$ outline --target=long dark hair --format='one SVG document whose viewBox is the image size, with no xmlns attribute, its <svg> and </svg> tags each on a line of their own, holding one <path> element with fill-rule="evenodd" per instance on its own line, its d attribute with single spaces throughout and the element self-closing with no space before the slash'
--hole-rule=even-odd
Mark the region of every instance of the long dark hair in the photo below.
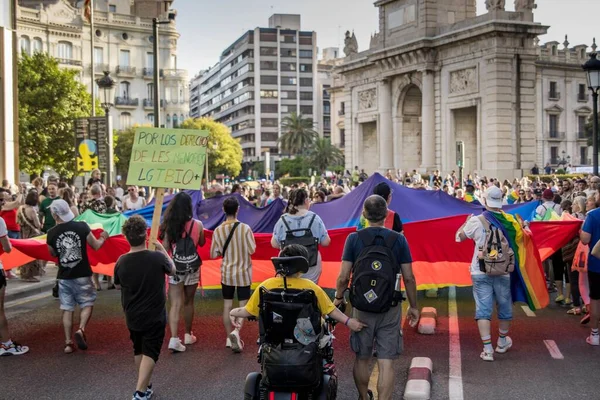
<svg viewBox="0 0 600 400">
<path fill-rule="evenodd" d="M 183 235 L 186 223 L 193 218 L 192 205 L 192 199 L 186 192 L 180 192 L 171 200 L 165 211 L 162 222 L 159 229 L 160 233 L 160 239 L 164 240 L 166 235 L 168 242 L 166 248 L 171 248 L 176 241 Z"/>
<path fill-rule="evenodd" d="M 292 191 L 289 196 L 287 212 L 292 215 L 295 215 L 299 211 L 297 207 L 303 205 L 308 197 L 308 193 L 305 188 L 300 188 Z"/>
</svg>

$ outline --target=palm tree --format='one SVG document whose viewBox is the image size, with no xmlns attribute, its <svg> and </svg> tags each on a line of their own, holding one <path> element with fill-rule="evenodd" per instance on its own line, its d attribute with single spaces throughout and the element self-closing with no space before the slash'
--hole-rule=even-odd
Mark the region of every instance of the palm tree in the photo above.
<svg viewBox="0 0 600 400">
<path fill-rule="evenodd" d="M 323 172 L 330 166 L 344 165 L 344 154 L 340 149 L 331 144 L 330 138 L 317 138 L 310 150 L 310 162 L 313 167 L 317 168 L 319 172 Z"/>
<path fill-rule="evenodd" d="M 310 148 L 313 144 L 318 135 L 313 126 L 314 124 L 312 118 L 305 118 L 301 115 L 294 112 L 283 118 L 281 126 L 282 130 L 282 134 L 278 140 L 282 150 L 292 155 L 300 153 L 301 154 L 305 153 L 306 149 Z"/>
</svg>

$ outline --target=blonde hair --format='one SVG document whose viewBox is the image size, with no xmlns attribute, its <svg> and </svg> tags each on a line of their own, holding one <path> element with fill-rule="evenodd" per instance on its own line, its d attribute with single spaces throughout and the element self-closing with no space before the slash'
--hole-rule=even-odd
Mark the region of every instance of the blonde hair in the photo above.
<svg viewBox="0 0 600 400">
<path fill-rule="evenodd" d="M 576 205 L 579 207 L 579 212 L 585 215 L 586 213 L 586 206 L 587 198 L 583 196 L 578 196 L 573 199 L 573 206 Z"/>
</svg>

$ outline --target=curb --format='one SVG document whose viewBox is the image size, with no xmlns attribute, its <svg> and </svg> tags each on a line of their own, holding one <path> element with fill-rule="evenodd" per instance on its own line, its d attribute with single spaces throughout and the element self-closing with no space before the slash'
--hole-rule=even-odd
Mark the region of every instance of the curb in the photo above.
<svg viewBox="0 0 600 400">
<path fill-rule="evenodd" d="M 404 396 L 404 400 L 429 400 L 431 397 L 431 390 L 433 366 L 430 358 L 422 357 L 414 357 L 412 360 L 405 389 Z"/>
<path fill-rule="evenodd" d="M 51 280 L 44 281 L 37 283 L 33 283 L 25 287 L 12 290 L 6 293 L 5 298 L 5 303 L 7 303 L 19 300 L 37 295 L 48 292 L 50 292 L 52 288 L 55 284 L 55 280 L 53 279 Z M 10 286 L 10 281 L 8 281 L 8 285 Z"/>
</svg>

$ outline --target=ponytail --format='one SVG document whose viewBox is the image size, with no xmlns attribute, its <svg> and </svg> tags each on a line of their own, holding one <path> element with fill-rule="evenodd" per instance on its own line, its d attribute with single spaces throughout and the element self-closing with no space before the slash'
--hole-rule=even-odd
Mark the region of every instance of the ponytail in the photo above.
<svg viewBox="0 0 600 400">
<path fill-rule="evenodd" d="M 293 190 L 290 194 L 288 205 L 288 210 L 286 210 L 289 214 L 294 215 L 299 211 L 298 207 L 304 205 L 308 196 L 307 189 L 301 188 L 299 189 Z"/>
</svg>

